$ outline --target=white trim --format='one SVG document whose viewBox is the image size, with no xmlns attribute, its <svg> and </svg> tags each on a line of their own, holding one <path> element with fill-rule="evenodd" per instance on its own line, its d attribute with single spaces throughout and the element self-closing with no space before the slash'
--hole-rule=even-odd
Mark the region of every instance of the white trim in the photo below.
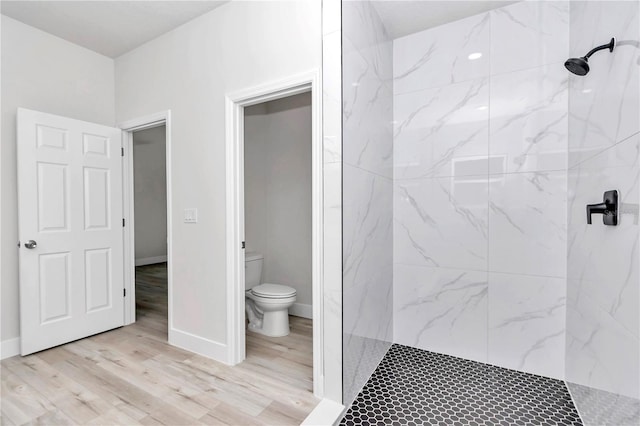
<svg viewBox="0 0 640 426">
<path fill-rule="evenodd" d="M 164 255 L 163 256 L 159 256 L 144 258 L 136 258 L 135 261 L 135 266 L 142 266 L 161 263 L 167 262 L 167 257 L 168 256 Z"/>
<path fill-rule="evenodd" d="M 313 358 L 313 381 L 314 395 L 322 399 L 324 392 L 324 351 L 323 292 L 323 163 L 322 116 L 322 93 L 320 71 L 316 69 L 281 80 L 245 89 L 226 96 L 226 206 L 227 232 L 226 236 L 227 268 L 227 332 L 228 360 L 231 365 L 242 362 L 245 357 L 244 280 L 244 253 L 240 246 L 244 238 L 244 178 L 243 174 L 244 160 L 244 136 L 243 131 L 244 107 L 297 94 L 311 91 L 312 97 L 312 268 Z"/>
<path fill-rule="evenodd" d="M 211 340 L 180 330 L 173 328 L 169 328 L 169 341 L 172 345 L 222 362 L 226 364 L 225 359 L 226 359 L 228 350 L 225 344 Z"/>
<path fill-rule="evenodd" d="M 336 424 L 342 417 L 345 410 L 344 406 L 334 401 L 325 398 L 321 400 L 319 404 L 314 409 L 302 422 L 300 426 L 323 426 Z"/>
<path fill-rule="evenodd" d="M 312 305 L 308 304 L 294 303 L 289 309 L 289 314 L 291 315 L 309 319 L 313 319 L 313 314 Z"/>
<path fill-rule="evenodd" d="M 20 354 L 20 336 L 12 339 L 8 339 L 0 342 L 0 359 L 4 359 L 15 356 Z"/>
<path fill-rule="evenodd" d="M 123 146 L 125 154 L 123 172 L 123 192 L 124 202 L 123 214 L 127 224 L 124 229 L 125 255 L 125 285 L 128 303 L 125 302 L 125 325 L 135 323 L 135 268 L 136 264 L 135 253 L 135 238 L 133 164 L 133 132 L 146 129 L 165 125 L 166 141 L 166 165 L 167 219 L 167 257 L 168 315 L 169 343 L 172 344 L 173 309 L 172 246 L 172 202 L 171 155 L 172 150 L 171 135 L 171 111 L 168 110 L 129 120 L 121 123 L 117 126 L 123 130 Z"/>
</svg>

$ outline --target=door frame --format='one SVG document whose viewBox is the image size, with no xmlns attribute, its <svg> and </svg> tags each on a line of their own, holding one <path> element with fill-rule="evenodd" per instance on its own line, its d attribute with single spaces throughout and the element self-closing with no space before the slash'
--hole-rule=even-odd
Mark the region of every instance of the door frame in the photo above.
<svg viewBox="0 0 640 426">
<path fill-rule="evenodd" d="M 321 86 L 320 70 L 314 69 L 309 71 L 280 80 L 247 88 L 227 95 L 225 100 L 226 108 L 226 194 L 227 312 L 227 340 L 228 362 L 233 365 L 243 362 L 246 354 L 245 305 L 244 270 L 245 266 L 242 244 L 244 240 L 244 108 L 253 105 L 311 91 L 312 99 L 312 272 L 313 362 L 313 390 L 315 396 L 322 398 L 324 391 L 324 341 L 323 295 L 324 291 L 323 264 L 323 158 Z"/>
<path fill-rule="evenodd" d="M 167 218 L 167 271 L 168 303 L 168 330 L 172 330 L 172 291 L 173 287 L 172 272 L 172 215 L 171 208 L 172 204 L 171 155 L 171 111 L 167 110 L 137 118 L 120 123 L 118 126 L 123 132 L 122 148 L 123 152 L 123 216 L 125 220 L 124 235 L 124 286 L 126 293 L 124 315 L 124 326 L 136 322 L 135 299 L 135 239 L 134 184 L 133 139 L 133 132 L 165 125 L 166 151 L 165 166 L 166 170 Z M 168 333 L 171 344 L 170 333 Z"/>
</svg>

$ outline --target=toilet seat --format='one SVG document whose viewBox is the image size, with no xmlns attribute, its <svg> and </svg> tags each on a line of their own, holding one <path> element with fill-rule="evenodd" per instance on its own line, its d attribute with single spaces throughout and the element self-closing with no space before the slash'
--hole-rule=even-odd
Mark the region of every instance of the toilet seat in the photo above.
<svg viewBox="0 0 640 426">
<path fill-rule="evenodd" d="M 272 299 L 282 299 L 291 297 L 296 295 L 296 289 L 288 286 L 277 284 L 265 283 L 254 287 L 250 290 L 253 295 L 261 298 Z"/>
</svg>

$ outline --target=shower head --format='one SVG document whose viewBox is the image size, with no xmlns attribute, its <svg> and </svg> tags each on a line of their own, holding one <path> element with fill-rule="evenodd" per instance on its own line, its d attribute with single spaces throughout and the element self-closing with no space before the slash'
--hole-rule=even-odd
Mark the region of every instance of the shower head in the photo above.
<svg viewBox="0 0 640 426">
<path fill-rule="evenodd" d="M 585 57 L 581 57 L 579 58 L 571 58 L 566 61 L 564 65 L 568 70 L 574 74 L 581 76 L 585 75 L 589 72 L 590 68 L 588 63 L 588 59 Z"/>
<path fill-rule="evenodd" d="M 615 46 L 615 38 L 611 38 L 610 43 L 603 45 L 597 47 L 588 52 L 584 57 L 574 58 L 570 58 L 564 63 L 565 67 L 571 72 L 577 75 L 582 76 L 586 75 L 590 69 L 588 62 L 588 58 L 596 52 L 601 50 L 608 49 L 611 53 Z"/>
</svg>

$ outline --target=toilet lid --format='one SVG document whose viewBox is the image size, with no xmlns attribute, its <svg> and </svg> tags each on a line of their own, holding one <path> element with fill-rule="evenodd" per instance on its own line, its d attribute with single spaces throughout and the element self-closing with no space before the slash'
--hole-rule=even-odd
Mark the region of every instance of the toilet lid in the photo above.
<svg viewBox="0 0 640 426">
<path fill-rule="evenodd" d="M 296 295 L 296 290 L 293 288 L 288 286 L 276 284 L 266 283 L 259 285 L 252 288 L 251 291 L 254 295 L 263 297 L 278 298 L 283 298 L 290 297 Z"/>
</svg>

